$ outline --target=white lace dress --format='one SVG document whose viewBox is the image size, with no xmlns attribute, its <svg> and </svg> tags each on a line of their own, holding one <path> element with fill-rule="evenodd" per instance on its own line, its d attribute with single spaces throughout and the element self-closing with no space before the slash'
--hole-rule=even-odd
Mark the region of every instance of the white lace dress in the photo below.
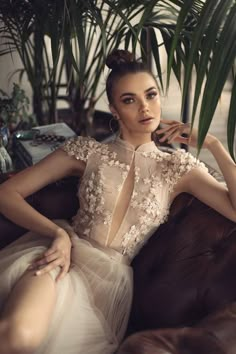
<svg viewBox="0 0 236 354">
<path fill-rule="evenodd" d="M 69 231 L 73 245 L 70 270 L 64 279 L 57 283 L 57 297 L 55 309 L 47 336 L 36 354 L 113 354 L 125 334 L 132 298 L 132 270 L 129 263 L 153 233 L 168 217 L 171 193 L 179 178 L 194 168 L 207 168 L 185 150 L 178 150 L 171 154 L 160 151 L 153 142 L 143 144 L 135 150 L 132 145 L 118 138 L 113 142 L 106 144 L 100 143 L 91 138 L 77 137 L 66 142 L 62 148 L 71 156 L 86 163 L 78 194 L 80 208 L 70 224 L 66 221 L 60 220 L 56 222 Z M 8 293 L 33 259 L 44 251 L 50 245 L 51 239 L 29 231 L 23 236 L 0 252 L 0 306 L 4 306 Z M 50 274 L 54 280 L 58 270 L 53 270 Z"/>
</svg>

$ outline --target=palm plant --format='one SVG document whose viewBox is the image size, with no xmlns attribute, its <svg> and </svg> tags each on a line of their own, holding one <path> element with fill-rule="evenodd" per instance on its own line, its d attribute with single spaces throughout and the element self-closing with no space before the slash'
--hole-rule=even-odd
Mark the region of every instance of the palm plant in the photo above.
<svg viewBox="0 0 236 354">
<path fill-rule="evenodd" d="M 23 69 L 17 70 L 21 77 L 25 71 L 33 91 L 33 100 L 34 108 L 39 124 L 44 123 L 43 104 L 49 112 L 49 117 L 54 117 L 56 110 L 56 99 L 58 92 L 58 85 L 60 84 L 62 72 L 58 68 L 61 40 L 61 36 L 63 25 L 64 5 L 64 1 L 35 1 L 33 2 L 25 0 L 5 1 L 3 0 L 0 5 L 0 34 L 2 39 L 0 55 L 3 55 L 17 51 L 23 64 Z M 46 43 L 47 35 L 50 39 L 51 45 L 51 53 L 50 58 Z"/>
<path fill-rule="evenodd" d="M 98 89 L 98 83 L 103 73 L 105 56 L 116 47 L 132 48 L 136 52 L 140 50 L 143 57 L 150 63 L 150 58 L 153 57 L 160 84 L 163 90 L 168 89 L 171 72 L 174 73 L 182 89 L 182 108 L 184 106 L 189 89 L 191 73 L 196 70 L 196 80 L 191 121 L 193 125 L 197 107 L 201 103 L 199 126 L 199 149 L 212 121 L 218 100 L 235 61 L 236 49 L 236 0 L 230 0 L 109 0 L 66 0 L 52 1 L 2 0 L 0 6 L 0 34 L 7 44 L 0 52 L 0 56 L 16 48 L 20 55 L 33 89 L 37 105 L 46 99 L 51 110 L 50 117 L 55 117 L 56 107 L 56 99 L 61 82 L 63 70 L 67 69 L 68 99 L 74 112 L 74 119 L 79 132 L 83 130 L 101 93 Z M 233 157 L 234 134 L 235 136 L 236 87 L 234 74 L 228 125 L 228 137 L 229 151 Z M 51 61 L 45 42 L 45 34 L 49 37 L 51 45 Z M 167 54 L 167 64 L 163 64 L 160 59 L 163 47 Z M 167 68 L 167 82 L 163 81 L 163 71 Z M 204 96 L 200 102 L 200 93 Z"/>
<path fill-rule="evenodd" d="M 93 115 L 94 107 L 104 91 L 98 92 L 98 85 L 104 71 L 105 61 L 106 56 L 115 48 L 119 46 L 124 41 L 127 30 L 131 29 L 131 23 L 133 19 L 145 9 L 143 4 L 137 7 L 134 3 L 122 8 L 109 1 L 105 0 L 97 0 L 82 2 L 72 0 L 67 3 L 67 13 L 66 22 L 64 27 L 63 44 L 69 87 L 69 98 L 72 110 L 74 113 L 74 121 L 78 131 L 84 131 Z"/>
<path fill-rule="evenodd" d="M 174 72 L 182 90 L 182 117 L 190 85 L 190 81 L 193 70 L 197 71 L 196 76 L 191 122 L 193 126 L 198 106 L 201 102 L 198 131 L 199 135 L 198 148 L 200 149 L 211 124 L 218 101 L 231 71 L 235 67 L 236 49 L 236 0 L 218 0 L 214 1 L 208 0 L 170 0 L 168 1 L 150 1 L 147 5 L 139 24 L 135 26 L 136 35 L 144 45 L 147 40 L 146 32 L 148 28 L 149 40 L 161 86 L 168 90 L 171 72 Z M 231 75 L 233 81 L 227 128 L 229 153 L 234 159 L 234 142 L 236 119 L 236 83 L 234 70 Z M 167 81 L 163 84 L 162 75 L 163 68 L 160 59 L 160 51 L 163 46 L 167 54 Z M 162 39 L 158 41 L 157 31 Z"/>
</svg>

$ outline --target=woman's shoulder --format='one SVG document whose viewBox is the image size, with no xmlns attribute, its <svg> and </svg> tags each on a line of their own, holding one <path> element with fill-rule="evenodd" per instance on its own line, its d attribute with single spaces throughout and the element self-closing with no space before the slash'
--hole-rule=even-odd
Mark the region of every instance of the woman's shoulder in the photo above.
<svg viewBox="0 0 236 354">
<path fill-rule="evenodd" d="M 61 149 L 65 151 L 68 155 L 73 156 L 77 159 L 81 160 L 86 161 L 91 153 L 95 152 L 100 150 L 102 146 L 102 143 L 98 142 L 98 141 L 91 137 L 85 136 L 87 137 L 81 136 L 74 136 L 76 137 L 69 138 L 61 147 Z"/>
<path fill-rule="evenodd" d="M 181 166 L 186 169 L 194 167 L 200 167 L 205 168 L 207 169 L 204 163 L 201 161 L 191 153 L 183 149 L 179 148 L 175 150 L 168 156 L 170 157 L 166 160 L 168 160 L 172 166 L 176 166 L 177 168 L 181 168 Z"/>
<path fill-rule="evenodd" d="M 162 171 L 162 173 L 164 176 L 168 181 L 171 186 L 175 185 L 180 178 L 186 174 L 194 169 L 202 169 L 208 172 L 208 169 L 205 164 L 192 154 L 190 152 L 186 151 L 183 149 L 176 149 L 165 158 L 165 165 Z"/>
<path fill-rule="evenodd" d="M 61 147 L 61 149 L 65 151 L 68 155 L 73 156 L 77 159 L 85 161 L 87 161 L 88 157 L 95 154 L 99 157 L 104 158 L 109 157 L 107 156 L 114 157 L 113 147 L 112 149 L 113 144 L 110 142 L 101 142 L 96 140 L 95 138 L 87 136 L 86 137 L 82 136 L 74 136 L 76 137 L 69 138 Z"/>
<path fill-rule="evenodd" d="M 102 144 L 100 143 L 92 137 L 88 136 L 76 136 L 69 138 L 64 144 L 64 146 L 77 146 L 82 147 L 80 146 L 91 147 L 96 146 Z"/>
</svg>

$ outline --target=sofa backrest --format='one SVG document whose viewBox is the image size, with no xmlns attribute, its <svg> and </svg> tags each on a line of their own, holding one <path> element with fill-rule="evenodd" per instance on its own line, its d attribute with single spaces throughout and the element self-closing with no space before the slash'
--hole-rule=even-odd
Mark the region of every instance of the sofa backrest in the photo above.
<svg viewBox="0 0 236 354">
<path fill-rule="evenodd" d="M 236 299 L 236 224 L 227 219 L 195 198 L 187 194 L 182 194 L 176 198 L 173 204 L 168 222 L 160 226 L 133 261 L 134 277 L 134 295 L 130 326 L 136 330 L 151 328 L 173 327 L 190 325 L 219 308 Z"/>
<path fill-rule="evenodd" d="M 37 210 L 44 215 L 51 219 L 70 219 L 76 212 L 79 206 L 77 195 L 78 181 L 78 177 L 69 177 L 49 185 L 27 198 L 27 201 Z M 0 214 L 0 248 L 4 247 L 25 233 L 27 230 L 24 229 L 13 223 Z"/>
</svg>

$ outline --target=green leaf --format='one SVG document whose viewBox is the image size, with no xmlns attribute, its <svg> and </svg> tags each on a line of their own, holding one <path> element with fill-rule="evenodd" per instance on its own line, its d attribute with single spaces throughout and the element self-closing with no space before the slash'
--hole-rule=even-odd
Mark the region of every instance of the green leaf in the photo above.
<svg viewBox="0 0 236 354">
<path fill-rule="evenodd" d="M 164 46 L 167 54 L 167 58 L 169 58 L 171 52 L 172 38 L 172 37 L 169 31 L 165 30 L 162 29 L 161 32 L 164 43 Z M 174 73 L 179 84 L 180 86 L 181 84 L 181 79 L 179 76 L 179 72 L 177 64 L 175 58 L 173 58 L 172 61 L 172 69 Z"/>
<path fill-rule="evenodd" d="M 203 143 L 213 117 L 218 101 L 231 68 L 234 62 L 236 55 L 236 40 L 235 42 L 236 34 L 236 4 L 231 7 L 230 11 L 225 21 L 223 29 L 220 35 L 218 43 L 214 50 L 207 80 L 204 91 L 201 108 L 199 121 L 199 125 L 198 148 L 200 149 Z"/>
<path fill-rule="evenodd" d="M 157 37 L 154 28 L 149 28 L 150 38 L 152 53 L 154 57 L 155 62 L 158 74 L 158 76 L 162 91 L 164 90 L 162 75 L 161 63 L 160 60 L 159 47 Z"/>
<path fill-rule="evenodd" d="M 217 9 L 219 13 L 221 9 L 216 7 L 222 5 L 222 1 L 216 1 L 212 2 L 212 0 L 206 0 L 201 12 L 201 17 L 193 33 L 193 37 L 191 41 L 191 46 L 186 67 L 185 72 L 184 84 L 182 98 L 182 109 L 181 116 L 183 113 L 183 108 L 187 93 L 189 89 L 189 84 L 193 67 L 195 55 L 199 51 L 201 44 L 203 36 L 209 26 L 211 19 L 215 26 L 214 27 L 215 31 L 208 31 L 207 33 L 208 37 L 206 37 L 206 40 L 209 44 L 210 49 L 215 42 L 217 30 L 222 22 L 222 15 L 218 20 L 217 13 Z M 206 58 L 209 58 L 210 52 L 207 52 Z M 204 58 L 205 53 L 202 51 L 201 53 Z M 212 20 L 212 17 L 216 11 L 216 14 Z M 224 3 L 227 3 L 227 0 L 223 0 Z M 194 116 L 192 116 L 192 124 L 193 122 Z M 228 7 L 230 5 L 228 1 Z"/>
<path fill-rule="evenodd" d="M 212 17 L 208 27 L 203 38 L 202 43 L 200 50 L 201 52 L 200 61 L 197 70 L 197 78 L 195 88 L 195 92 L 193 104 L 192 116 L 191 120 L 193 125 L 195 117 L 198 104 L 200 97 L 203 81 L 208 72 L 208 66 L 210 62 L 211 54 L 212 51 L 216 45 L 218 36 L 219 34 L 219 30 L 222 24 L 226 17 L 229 7 L 232 2 L 231 0 L 222 0 L 219 4 Z M 196 56 L 196 51 L 194 55 Z"/>
<path fill-rule="evenodd" d="M 147 29 L 145 28 L 144 27 L 141 31 L 140 45 L 141 49 L 141 54 L 142 62 L 148 65 L 148 38 Z"/>
<path fill-rule="evenodd" d="M 186 18 L 186 17 L 190 10 L 194 2 L 194 0 L 185 0 L 180 10 L 179 15 L 177 21 L 175 32 L 172 43 L 171 42 L 171 47 L 169 51 L 168 57 L 167 76 L 167 81 L 166 85 L 167 89 L 168 89 L 170 81 L 170 76 L 171 72 L 172 64 L 174 60 L 174 53 L 179 42 L 180 34 L 183 28 L 184 22 Z"/>
<path fill-rule="evenodd" d="M 134 31 L 133 27 L 134 27 L 124 14 L 122 10 L 119 6 L 119 0 L 118 3 L 114 3 L 114 2 L 110 0 L 107 0 L 105 1 L 114 12 L 120 16 L 120 17 L 123 21 L 126 26 L 132 31 L 136 41 L 137 43 L 137 37 L 138 35 L 136 31 Z M 140 12 L 140 14 L 142 10 L 143 8 L 142 6 Z"/>
<path fill-rule="evenodd" d="M 236 162 L 234 149 L 235 133 L 236 121 L 235 117 L 236 107 L 236 80 L 234 80 L 234 84 L 233 85 L 231 99 L 229 111 L 227 129 L 227 137 L 229 152 L 234 161 Z"/>
</svg>

